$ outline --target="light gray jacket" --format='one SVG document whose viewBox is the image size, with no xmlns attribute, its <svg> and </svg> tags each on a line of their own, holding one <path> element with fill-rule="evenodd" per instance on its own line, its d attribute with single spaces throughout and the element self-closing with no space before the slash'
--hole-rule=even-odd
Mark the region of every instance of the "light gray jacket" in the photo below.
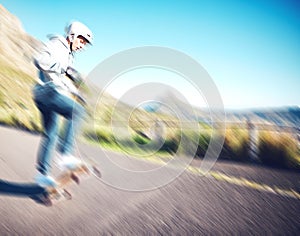
<svg viewBox="0 0 300 236">
<path fill-rule="evenodd" d="M 77 94 L 78 92 L 77 88 L 73 85 L 72 81 L 68 79 L 65 75 L 65 71 L 66 71 L 68 67 L 73 65 L 74 56 L 70 49 L 69 45 L 66 39 L 62 36 L 56 35 L 58 36 L 51 36 L 49 41 L 43 46 L 38 55 L 34 57 L 34 63 L 39 70 L 39 80 L 38 82 L 42 85 L 50 81 L 54 83 L 57 91 L 68 96 L 71 94 L 69 93 Z"/>
</svg>

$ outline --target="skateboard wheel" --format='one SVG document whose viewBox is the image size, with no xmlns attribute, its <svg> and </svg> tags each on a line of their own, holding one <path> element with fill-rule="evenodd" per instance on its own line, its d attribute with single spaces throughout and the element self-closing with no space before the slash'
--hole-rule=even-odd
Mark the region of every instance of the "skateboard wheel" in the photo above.
<svg viewBox="0 0 300 236">
<path fill-rule="evenodd" d="M 79 185 L 80 181 L 79 177 L 77 175 L 73 173 L 71 175 L 71 179 L 75 182 L 77 182 L 75 183 Z"/>
<path fill-rule="evenodd" d="M 72 194 L 68 191 L 65 189 L 63 189 L 63 193 L 62 193 L 64 197 L 68 200 L 71 200 L 72 198 Z"/>
<path fill-rule="evenodd" d="M 97 177 L 101 178 L 102 175 L 98 168 L 97 169 L 94 165 L 93 168 L 92 167 L 93 172 Z"/>
<path fill-rule="evenodd" d="M 41 200 L 44 205 L 49 207 L 53 205 L 53 204 L 50 198 L 50 194 L 48 193 L 43 193 L 40 199 L 41 199 Z"/>
</svg>

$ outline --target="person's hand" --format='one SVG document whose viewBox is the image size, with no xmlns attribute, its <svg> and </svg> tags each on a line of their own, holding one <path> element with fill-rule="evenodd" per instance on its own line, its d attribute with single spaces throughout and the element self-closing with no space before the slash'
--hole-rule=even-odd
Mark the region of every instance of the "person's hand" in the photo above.
<svg viewBox="0 0 300 236">
<path fill-rule="evenodd" d="M 68 67 L 65 72 L 66 76 L 71 79 L 76 86 L 80 86 L 84 81 L 84 79 L 82 75 L 75 69 L 71 67 Z"/>
</svg>

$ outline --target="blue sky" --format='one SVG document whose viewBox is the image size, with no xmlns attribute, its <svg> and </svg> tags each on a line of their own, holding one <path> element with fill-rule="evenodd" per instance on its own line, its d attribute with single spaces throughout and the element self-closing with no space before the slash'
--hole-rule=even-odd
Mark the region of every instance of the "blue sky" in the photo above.
<svg viewBox="0 0 300 236">
<path fill-rule="evenodd" d="M 87 74 L 99 63 L 108 57 L 120 51 L 131 48 L 150 45 L 168 47 L 185 53 L 199 62 L 207 71 L 213 79 L 219 90 L 226 108 L 241 108 L 274 107 L 292 105 L 300 105 L 300 12 L 300 2 L 289 0 L 232 0 L 164 1 L 134 1 L 42 1 L 2 0 L 1 4 L 20 19 L 26 32 L 45 42 L 47 34 L 54 33 L 63 34 L 64 26 L 71 20 L 79 20 L 85 23 L 95 32 L 95 45 L 76 57 L 76 65 L 78 69 Z M 188 93 L 188 88 L 182 89 Z M 115 90 L 115 94 L 121 91 Z"/>
</svg>

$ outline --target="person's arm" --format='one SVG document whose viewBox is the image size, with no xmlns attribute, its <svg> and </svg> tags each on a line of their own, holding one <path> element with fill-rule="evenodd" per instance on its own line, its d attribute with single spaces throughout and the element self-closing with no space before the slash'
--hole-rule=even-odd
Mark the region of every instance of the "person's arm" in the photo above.
<svg viewBox="0 0 300 236">
<path fill-rule="evenodd" d="M 61 74 L 65 73 L 59 62 L 57 62 L 56 58 L 52 55 L 51 50 L 49 46 L 45 45 L 40 53 L 35 57 L 34 58 L 34 63 L 36 67 L 40 70 L 50 73 L 56 73 Z"/>
</svg>

